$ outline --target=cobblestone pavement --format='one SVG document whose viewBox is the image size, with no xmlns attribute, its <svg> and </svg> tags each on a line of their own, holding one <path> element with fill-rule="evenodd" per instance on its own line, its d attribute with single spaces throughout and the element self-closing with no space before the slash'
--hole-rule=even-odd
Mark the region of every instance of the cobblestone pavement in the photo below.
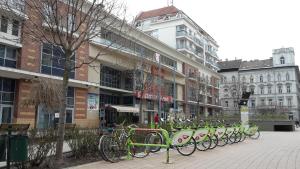
<svg viewBox="0 0 300 169">
<path fill-rule="evenodd" d="M 293 132 L 261 132 L 261 137 L 257 140 L 252 140 L 248 139 L 241 143 L 219 147 L 211 151 L 203 152 L 196 151 L 193 155 L 186 157 L 180 155 L 175 151 L 171 151 L 170 156 L 171 164 L 165 164 L 166 153 L 162 152 L 158 154 L 152 154 L 151 156 L 141 159 L 126 160 L 116 163 L 110 163 L 103 161 L 97 162 L 75 167 L 72 168 L 77 169 L 99 169 L 97 168 L 106 169 L 141 169 L 178 168 L 183 169 L 187 168 L 189 169 L 193 168 L 202 169 L 300 169 L 300 130 Z"/>
</svg>

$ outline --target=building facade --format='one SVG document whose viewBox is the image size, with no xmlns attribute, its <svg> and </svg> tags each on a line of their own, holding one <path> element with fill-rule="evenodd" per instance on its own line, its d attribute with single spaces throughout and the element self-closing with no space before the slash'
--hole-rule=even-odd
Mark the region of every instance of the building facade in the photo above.
<svg viewBox="0 0 300 169">
<path fill-rule="evenodd" d="M 75 57 L 83 58 L 87 56 L 92 58 L 97 56 L 99 52 L 105 53 L 89 66 L 85 65 L 71 72 L 67 99 L 66 122 L 83 127 L 99 127 L 99 123 L 106 126 L 126 120 L 137 123 L 141 118 L 143 123 L 149 123 L 156 111 L 163 117 L 172 112 L 188 117 L 194 117 L 199 111 L 203 116 L 212 115 L 220 110 L 218 95 L 220 78 L 218 73 L 189 57 L 151 36 L 126 24 L 123 31 L 116 33 L 111 30 L 101 29 L 101 37 L 94 38 L 90 43 L 80 46 L 76 53 Z M 31 127 L 42 128 L 53 127 L 57 121 L 55 114 L 57 110 L 50 111 L 45 109 L 43 105 L 24 107 L 21 101 L 29 96 L 31 88 L 30 80 L 37 78 L 45 78 L 61 82 L 64 69 L 60 61 L 53 59 L 47 59 L 48 57 L 55 58 L 58 50 L 56 46 L 50 44 L 37 42 L 28 37 L 22 30 L 21 23 L 26 21 L 25 4 L 10 4 L 20 12 L 24 13 L 24 17 L 17 18 L 13 17 L 4 8 L 0 10 L 1 19 L 0 44 L 0 123 L 30 123 Z M 150 81 L 146 88 L 139 88 L 146 81 Z M 138 77 L 147 77 L 147 79 L 138 82 Z M 142 102 L 142 114 L 139 107 Z"/>
<path fill-rule="evenodd" d="M 195 22 L 188 16 L 182 11 L 178 9 L 174 6 L 169 6 L 167 7 L 161 8 L 148 11 L 143 11 L 136 17 L 135 24 L 136 27 L 146 33 L 156 38 L 177 50 L 184 54 L 189 58 L 212 70 L 217 71 L 218 67 L 217 63 L 219 60 L 217 53 L 218 47 L 219 47 L 216 41 L 204 30 Z"/>
<path fill-rule="evenodd" d="M 251 114 L 272 114 L 281 115 L 285 114 L 288 119 L 299 119 L 299 70 L 297 65 L 295 65 L 295 56 L 293 48 L 281 48 L 279 49 L 273 49 L 272 58 L 264 60 L 259 60 L 245 61 L 239 60 L 223 61 L 219 63 L 220 67 L 220 72 L 222 76 L 221 85 L 222 91 L 220 96 L 221 102 L 224 108 L 224 113 L 231 114 L 239 114 L 239 107 L 238 105 L 243 91 L 252 92 L 248 102 L 248 106 Z"/>
<path fill-rule="evenodd" d="M 135 26 L 139 29 L 175 49 L 185 55 L 186 59 L 195 62 L 198 66 L 194 67 L 185 63 L 184 66 L 187 75 L 186 81 L 185 90 L 188 95 L 186 104 L 187 104 L 188 111 L 192 112 L 199 111 L 196 105 L 200 103 L 200 111 L 207 115 L 211 115 L 219 112 L 221 108 L 218 103 L 219 91 L 219 82 L 214 75 L 218 68 L 217 63 L 219 59 L 217 55 L 218 45 L 214 39 L 196 23 L 182 11 L 173 6 L 166 7 L 142 12 L 135 18 Z M 199 82 L 193 80 L 200 76 Z M 197 93 L 200 95 L 196 97 Z"/>
</svg>

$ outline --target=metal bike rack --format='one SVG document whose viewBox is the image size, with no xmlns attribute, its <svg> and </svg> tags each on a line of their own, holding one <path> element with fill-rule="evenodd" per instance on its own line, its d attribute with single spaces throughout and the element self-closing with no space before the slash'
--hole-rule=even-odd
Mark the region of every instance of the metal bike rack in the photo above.
<svg viewBox="0 0 300 169">
<path fill-rule="evenodd" d="M 159 147 L 166 148 L 167 150 L 166 162 L 168 165 L 169 161 L 169 154 L 170 144 L 166 142 L 166 144 L 151 144 L 141 143 L 137 143 L 129 142 L 128 145 L 128 153 L 127 158 L 130 159 L 132 158 L 130 154 L 130 147 L 133 146 L 144 146 L 155 147 Z M 133 135 L 134 133 L 138 131 L 143 132 L 161 132 L 164 139 L 167 139 L 168 135 L 168 132 L 164 129 L 156 129 L 140 128 L 131 128 L 129 132 L 129 135 Z"/>
</svg>

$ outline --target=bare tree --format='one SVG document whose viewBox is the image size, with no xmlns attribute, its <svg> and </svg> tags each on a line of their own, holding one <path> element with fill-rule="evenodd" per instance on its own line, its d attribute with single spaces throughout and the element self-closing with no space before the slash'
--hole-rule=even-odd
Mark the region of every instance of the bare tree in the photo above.
<svg viewBox="0 0 300 169">
<path fill-rule="evenodd" d="M 56 59 L 63 67 L 62 95 L 66 97 L 61 97 L 60 102 L 61 103 L 59 116 L 58 133 L 58 137 L 56 151 L 56 157 L 59 161 L 60 164 L 63 160 L 62 152 L 63 147 L 65 128 L 65 122 L 66 100 L 67 90 L 69 85 L 70 73 L 76 69 L 81 67 L 90 65 L 93 61 L 97 60 L 100 56 L 105 54 L 105 49 L 99 52 L 96 56 L 92 57 L 87 55 L 79 57 L 75 57 L 75 53 L 81 48 L 89 48 L 87 46 L 90 42 L 103 36 L 103 30 L 113 30 L 116 32 L 121 32 L 125 21 L 125 12 L 126 12 L 124 4 L 120 3 L 116 0 L 17 0 L 24 3 L 26 7 L 25 12 L 26 13 L 25 20 L 22 25 L 22 39 L 33 41 L 44 44 L 48 44 L 49 48 L 55 49 L 57 54 L 56 58 L 52 57 L 47 59 L 52 60 Z M 4 0 L 3 4 L 9 9 L 14 16 L 20 15 L 24 18 L 24 14 L 18 13 L 12 5 L 10 0 Z M 112 47 L 114 42 L 110 41 L 105 48 L 108 48 Z"/>
<path fill-rule="evenodd" d="M 149 91 L 153 89 L 154 80 L 155 78 L 151 72 L 151 67 L 149 67 L 150 65 L 145 58 L 141 57 L 138 61 L 137 66 L 135 70 L 134 77 L 134 87 L 138 98 L 140 98 L 139 107 L 139 117 L 140 115 L 139 121 L 142 125 L 143 123 L 143 121 L 142 121 L 144 117 L 143 110 L 143 103 L 145 99 L 145 94 L 151 92 Z"/>
</svg>

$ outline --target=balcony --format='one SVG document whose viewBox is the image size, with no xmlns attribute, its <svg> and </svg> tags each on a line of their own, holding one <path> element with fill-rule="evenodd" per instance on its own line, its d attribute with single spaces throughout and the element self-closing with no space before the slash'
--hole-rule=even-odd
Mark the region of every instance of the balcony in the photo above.
<svg viewBox="0 0 300 169">
<path fill-rule="evenodd" d="M 2 0 L 0 3 L 0 8 L 8 12 L 12 12 L 11 11 L 15 13 L 16 14 L 21 17 L 25 17 L 26 16 L 25 13 L 25 0 Z"/>
<path fill-rule="evenodd" d="M 183 36 L 188 38 L 188 39 L 192 41 L 198 46 L 199 46 L 203 49 L 204 47 L 204 43 L 198 38 L 192 35 L 190 35 L 186 32 L 188 31 L 183 30 L 181 31 L 177 31 L 176 34 L 177 37 Z"/>
</svg>

